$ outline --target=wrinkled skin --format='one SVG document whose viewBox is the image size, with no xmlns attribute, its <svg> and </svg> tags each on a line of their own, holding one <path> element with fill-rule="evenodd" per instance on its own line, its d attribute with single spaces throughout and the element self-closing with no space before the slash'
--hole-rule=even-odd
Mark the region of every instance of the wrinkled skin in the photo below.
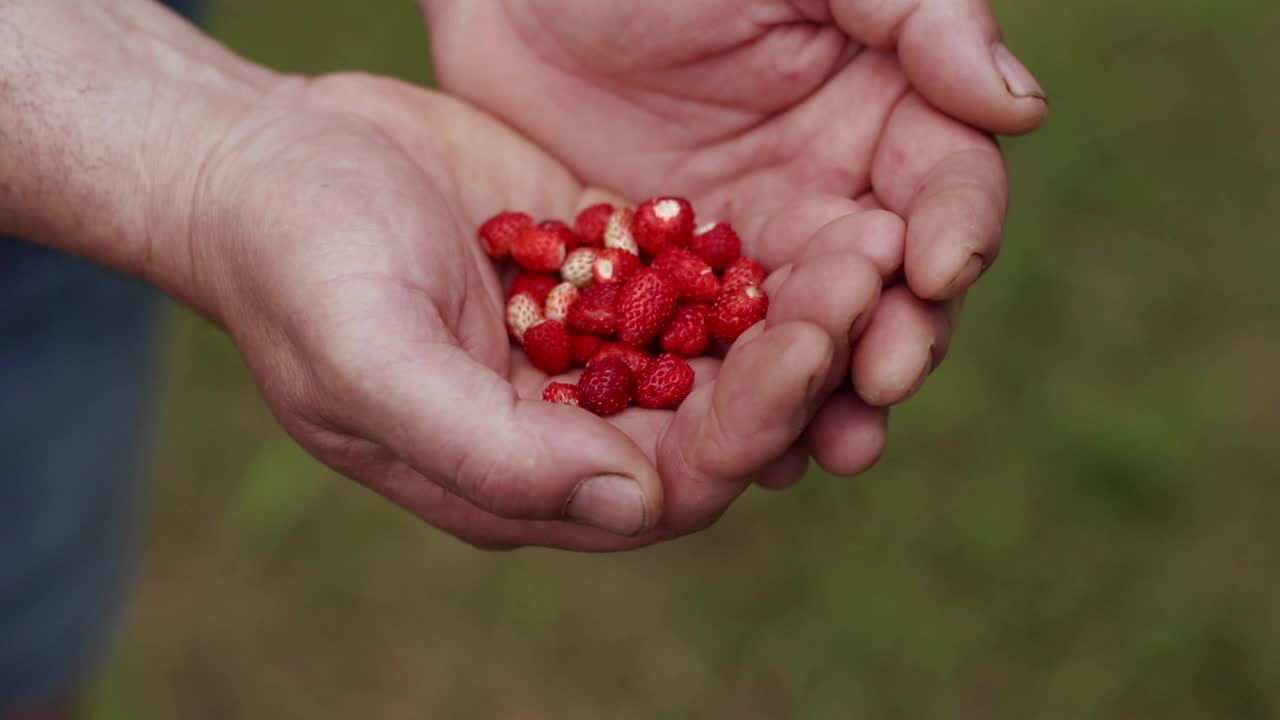
<svg viewBox="0 0 1280 720">
<path fill-rule="evenodd" d="M 442 87 L 483 107 L 539 142 L 584 180 L 632 199 L 667 193 L 687 194 L 707 219 L 729 219 L 742 231 L 749 250 L 785 278 L 802 259 L 807 292 L 771 312 L 770 319 L 831 321 L 843 292 L 861 309 L 886 286 L 874 313 L 845 335 L 844 319 L 827 325 L 837 356 L 823 387 L 835 391 L 805 435 L 805 446 L 828 470 L 852 474 L 872 465 L 884 442 L 884 408 L 912 396 L 946 353 L 960 299 L 997 255 L 1007 199 L 1007 178 L 995 141 L 935 107 L 993 131 L 1026 132 L 1042 123 L 1047 107 L 1035 81 L 1016 74 L 1007 82 L 999 73 L 996 24 L 985 4 L 974 0 L 786 0 L 614 3 L 585 0 L 513 0 L 481 3 L 429 0 L 423 4 L 432 31 L 437 75 Z M 773 475 L 782 484 L 796 478 Z"/>
</svg>

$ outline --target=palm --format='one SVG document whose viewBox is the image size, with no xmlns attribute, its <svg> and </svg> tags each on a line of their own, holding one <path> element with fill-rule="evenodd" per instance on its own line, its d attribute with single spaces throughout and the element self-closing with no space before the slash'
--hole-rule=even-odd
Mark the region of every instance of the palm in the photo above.
<svg viewBox="0 0 1280 720">
<path fill-rule="evenodd" d="M 735 222 L 752 252 L 771 267 L 784 269 L 820 257 L 833 266 L 852 255 L 869 259 L 888 287 L 853 351 L 837 347 L 837 371 L 851 382 L 818 417 L 808 441 L 819 461 L 838 472 L 852 472 L 872 462 L 878 450 L 843 451 L 884 422 L 863 405 L 887 406 L 911 395 L 946 352 L 956 303 L 959 296 L 995 258 L 1007 189 L 1002 159 L 992 139 L 931 108 L 907 79 L 895 54 L 860 47 L 816 8 L 805 15 L 798 7 L 826 8 L 826 1 L 603 3 L 586 0 L 495 3 L 426 2 L 440 84 L 506 120 L 563 160 L 578 176 L 632 198 L 675 192 L 691 196 L 704 215 Z M 943 81 L 948 68 L 925 68 L 925 84 Z M 830 267 L 825 278 L 827 289 L 850 282 Z"/>
<path fill-rule="evenodd" d="M 571 217 L 585 191 L 563 167 L 504 127 L 457 102 L 391 81 L 342 76 L 313 83 L 304 98 L 285 107 L 286 122 L 250 122 L 254 134 L 210 166 L 255 169 L 256 175 L 212 175 L 209 197 L 248 196 L 261 214 L 237 222 L 277 229 L 269 243 L 236 242 L 239 252 L 196 259 L 217 282 L 218 305 L 283 425 L 318 458 L 450 532 L 485 546 L 547 545 L 596 550 L 638 546 L 701 528 L 742 491 L 753 472 L 704 458 L 705 441 L 756 467 L 785 452 L 799 428 L 765 430 L 777 437 L 761 440 L 759 421 L 812 401 L 805 384 L 830 361 L 830 346 L 817 331 L 783 325 L 763 334 L 724 361 L 707 359 L 698 364 L 699 386 L 678 412 L 629 410 L 607 422 L 581 411 L 539 401 L 548 378 L 511 351 L 502 318 L 503 295 L 491 261 L 479 250 L 474 228 L 503 207 L 519 207 L 544 217 Z M 663 482 L 650 490 L 663 514 L 653 531 L 630 540 L 559 520 L 518 520 L 511 517 L 557 517 L 561 507 L 542 504 L 581 467 L 627 461 L 663 469 Z M 710 439 L 702 428 L 738 390 L 716 389 L 726 378 L 747 383 L 765 358 L 781 362 L 780 381 L 748 414 L 708 423 L 720 431 Z M 516 421 L 547 436 L 512 433 L 525 446 L 490 449 L 487 461 L 455 440 L 502 436 L 496 424 Z M 745 454 L 725 444 L 746 440 L 759 447 Z"/>
</svg>

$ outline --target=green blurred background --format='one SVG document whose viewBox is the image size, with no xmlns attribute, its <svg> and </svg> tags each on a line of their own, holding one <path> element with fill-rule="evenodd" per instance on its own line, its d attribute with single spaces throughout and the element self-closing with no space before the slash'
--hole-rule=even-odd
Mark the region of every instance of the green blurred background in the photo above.
<svg viewBox="0 0 1280 720">
<path fill-rule="evenodd" d="M 1280 4 L 1272 0 L 1083 0 L 1062 3 L 996 2 L 1010 44 L 1035 70 L 1055 103 L 1047 129 L 1032 138 L 1007 141 L 1015 197 L 1003 256 L 968 304 L 951 358 L 923 394 L 893 414 L 890 451 L 875 470 L 854 480 L 814 474 L 784 495 L 753 491 L 717 526 L 695 538 L 624 556 L 594 557 L 535 551 L 485 555 L 447 538 L 307 460 L 271 422 L 229 340 L 184 312 L 175 315 L 163 423 L 135 593 L 115 652 L 93 696 L 92 718 L 115 719 L 402 718 L 1277 718 L 1280 714 L 1280 337 L 1277 327 L 1280 206 Z M 411 1 L 215 0 L 214 30 L 228 45 L 262 62 L 293 71 L 363 69 L 428 82 L 426 38 Z"/>
</svg>

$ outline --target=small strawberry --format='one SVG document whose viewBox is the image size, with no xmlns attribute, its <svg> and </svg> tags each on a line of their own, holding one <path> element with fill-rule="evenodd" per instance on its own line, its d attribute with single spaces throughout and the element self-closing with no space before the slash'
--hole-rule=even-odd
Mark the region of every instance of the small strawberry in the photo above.
<svg viewBox="0 0 1280 720">
<path fill-rule="evenodd" d="M 739 258 L 728 265 L 725 270 L 722 277 L 722 287 L 726 288 L 739 284 L 748 284 L 762 285 L 767 275 L 765 269 L 754 259 L 745 256 Z"/>
<path fill-rule="evenodd" d="M 583 209 L 578 215 L 575 221 L 575 230 L 584 245 L 595 247 L 603 247 L 606 227 L 614 211 L 613 205 L 602 203 Z"/>
<path fill-rule="evenodd" d="M 693 303 L 710 303 L 718 296 L 720 289 L 720 282 L 709 265 L 696 255 L 683 248 L 668 248 L 655 258 L 650 266 L 668 272 L 676 282 L 679 292 L 681 301 Z"/>
<path fill-rule="evenodd" d="M 560 281 L 553 275 L 541 273 L 521 272 L 514 280 L 507 296 L 509 300 L 516 295 L 523 293 L 529 294 L 540 305 L 545 304 L 548 294 Z"/>
<path fill-rule="evenodd" d="M 543 400 L 548 402 L 569 405 L 577 407 L 581 406 L 582 395 L 577 385 L 560 382 L 552 382 L 544 389 Z"/>
<path fill-rule="evenodd" d="M 567 252 L 571 252 L 583 244 L 572 228 L 567 224 L 559 220 L 546 220 L 538 224 L 539 228 L 554 233 L 564 241 Z"/>
<path fill-rule="evenodd" d="M 619 339 L 628 345 L 641 346 L 653 340 L 669 322 L 675 313 L 678 301 L 678 291 L 674 280 L 664 271 L 652 268 L 645 268 L 633 275 L 622 287 L 618 295 L 616 307 Z"/>
<path fill-rule="evenodd" d="M 642 350 L 620 343 L 609 343 L 600 348 L 594 356 L 588 361 L 586 366 L 589 367 L 593 364 L 610 358 L 621 359 L 626 363 L 636 377 L 640 377 L 648 368 L 653 358 Z"/>
<path fill-rule="evenodd" d="M 603 239 L 604 248 L 617 248 L 638 255 L 639 249 L 631 230 L 631 225 L 634 213 L 631 209 L 623 207 L 614 210 L 607 223 Z"/>
<path fill-rule="evenodd" d="M 562 373 L 570 368 L 572 361 L 572 349 L 570 336 L 564 325 L 554 320 L 546 320 L 529 328 L 524 335 L 524 350 L 534 366 L 550 375 Z"/>
<path fill-rule="evenodd" d="M 616 248 L 605 248 L 599 252 L 592 266 L 592 274 L 594 282 L 600 284 L 621 284 L 644 266 L 638 256 L 627 251 Z"/>
<path fill-rule="evenodd" d="M 735 230 L 726 222 L 705 224 L 695 232 L 687 248 L 706 262 L 718 273 L 741 256 L 741 240 Z"/>
<path fill-rule="evenodd" d="M 562 323 L 566 321 L 569 310 L 579 297 L 580 291 L 576 286 L 568 282 L 563 282 L 558 285 L 549 293 L 546 301 L 544 314 L 546 318 Z"/>
<path fill-rule="evenodd" d="M 579 380 L 578 386 L 582 396 L 582 407 L 600 416 L 612 415 L 622 411 L 630 404 L 635 388 L 635 377 L 625 362 L 615 358 L 610 358 L 594 364 L 584 370 Z"/>
<path fill-rule="evenodd" d="M 593 282 L 593 265 L 600 251 L 592 247 L 580 247 L 569 253 L 560 269 L 560 275 L 562 279 L 580 288 L 585 288 Z"/>
<path fill-rule="evenodd" d="M 655 256 L 669 247 L 682 247 L 688 244 L 695 228 L 694 210 L 687 199 L 672 197 L 661 197 L 651 199 L 641 204 L 635 211 L 631 226 L 633 236 L 641 249 L 650 256 Z"/>
<path fill-rule="evenodd" d="M 571 306 L 567 319 L 569 327 L 575 331 L 605 337 L 611 336 L 616 330 L 617 326 L 616 304 L 620 289 L 618 285 L 592 285 L 583 291 L 576 302 Z"/>
<path fill-rule="evenodd" d="M 672 354 L 663 354 L 653 361 L 645 374 L 641 376 L 636 385 L 635 394 L 635 402 L 640 407 L 653 409 L 678 407 L 691 393 L 695 378 L 695 371 L 684 359 Z"/>
<path fill-rule="evenodd" d="M 715 302 L 708 318 L 708 328 L 711 334 L 716 340 L 726 343 L 732 343 L 745 331 L 765 317 L 768 309 L 768 296 L 754 283 L 745 282 L 727 286 Z"/>
<path fill-rule="evenodd" d="M 530 271 L 554 273 L 559 271 L 566 255 L 565 240 L 555 232 L 534 226 L 530 226 L 521 231 L 511 246 L 512 257 L 520 266 Z"/>
<path fill-rule="evenodd" d="M 533 225 L 533 220 L 529 215 L 519 212 L 505 211 L 494 216 L 481 225 L 478 231 L 478 237 L 484 249 L 489 256 L 495 259 L 500 259 L 507 256 L 513 243 L 523 230 Z"/>
<path fill-rule="evenodd" d="M 575 366 L 585 366 L 607 343 L 606 339 L 593 335 L 587 334 L 571 333 L 573 348 L 573 357 Z"/>
<path fill-rule="evenodd" d="M 544 320 L 542 306 L 530 295 L 523 292 L 512 297 L 508 302 L 506 309 L 506 322 L 510 335 L 523 344 L 526 331 L 530 328 Z"/>
<path fill-rule="evenodd" d="M 660 336 L 660 345 L 667 352 L 686 357 L 695 357 L 703 355 L 710 348 L 710 339 L 707 327 L 709 308 L 703 305 L 686 305 L 679 308 L 676 316 Z"/>
</svg>

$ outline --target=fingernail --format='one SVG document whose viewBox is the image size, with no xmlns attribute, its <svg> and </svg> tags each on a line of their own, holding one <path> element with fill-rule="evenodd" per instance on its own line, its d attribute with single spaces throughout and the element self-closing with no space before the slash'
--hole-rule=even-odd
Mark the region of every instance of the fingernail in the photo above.
<svg viewBox="0 0 1280 720">
<path fill-rule="evenodd" d="M 630 478 L 616 475 L 602 475 L 586 479 L 581 482 L 566 506 L 564 515 L 569 519 L 626 537 L 635 536 L 647 528 L 647 512 L 644 494 L 637 482 Z"/>
<path fill-rule="evenodd" d="M 926 354 L 924 366 L 915 382 L 912 386 L 906 397 L 912 397 L 918 393 L 925 383 L 931 374 L 934 368 L 933 353 L 934 348 L 931 344 Z"/>
<path fill-rule="evenodd" d="M 1003 43 L 997 43 L 993 49 L 993 55 L 996 68 L 1003 78 L 1009 93 L 1017 98 L 1033 97 L 1047 102 L 1046 94 L 1032 74 Z"/>
<path fill-rule="evenodd" d="M 947 297 L 954 296 L 957 292 L 970 286 L 977 280 L 984 270 L 986 264 L 981 254 L 973 253 L 965 264 L 948 285 L 946 292 Z"/>
</svg>

